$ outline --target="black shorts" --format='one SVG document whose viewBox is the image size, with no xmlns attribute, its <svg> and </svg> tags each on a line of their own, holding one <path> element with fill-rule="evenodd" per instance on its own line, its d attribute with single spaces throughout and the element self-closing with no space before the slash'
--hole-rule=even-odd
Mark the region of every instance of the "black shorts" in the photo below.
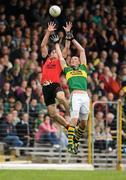
<svg viewBox="0 0 126 180">
<path fill-rule="evenodd" d="M 46 106 L 53 104 L 55 104 L 55 100 L 57 92 L 62 91 L 63 91 L 63 90 L 60 85 L 59 83 L 53 83 L 46 86 L 43 86 L 43 93 Z"/>
</svg>

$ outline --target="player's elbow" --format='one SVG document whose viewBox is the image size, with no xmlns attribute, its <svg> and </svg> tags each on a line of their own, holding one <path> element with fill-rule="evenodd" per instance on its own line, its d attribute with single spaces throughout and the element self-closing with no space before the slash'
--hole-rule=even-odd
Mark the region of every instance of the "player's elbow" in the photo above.
<svg viewBox="0 0 126 180">
<path fill-rule="evenodd" d="M 85 51 L 83 47 L 81 48 L 80 49 L 80 53 L 84 53 Z"/>
<path fill-rule="evenodd" d="M 41 43 L 41 48 L 44 48 L 45 46 L 45 44 L 43 43 Z"/>
</svg>

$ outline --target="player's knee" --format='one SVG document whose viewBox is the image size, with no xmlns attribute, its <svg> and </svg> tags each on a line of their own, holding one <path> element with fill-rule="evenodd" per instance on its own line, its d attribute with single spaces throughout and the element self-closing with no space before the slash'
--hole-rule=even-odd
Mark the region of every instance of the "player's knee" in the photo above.
<svg viewBox="0 0 126 180">
<path fill-rule="evenodd" d="M 64 103 L 66 100 L 64 95 L 63 95 L 61 96 L 60 96 L 57 98 L 60 103 Z"/>
<path fill-rule="evenodd" d="M 60 102 L 64 102 L 65 101 L 65 97 L 64 92 L 61 92 L 57 93 L 57 98 Z"/>
</svg>

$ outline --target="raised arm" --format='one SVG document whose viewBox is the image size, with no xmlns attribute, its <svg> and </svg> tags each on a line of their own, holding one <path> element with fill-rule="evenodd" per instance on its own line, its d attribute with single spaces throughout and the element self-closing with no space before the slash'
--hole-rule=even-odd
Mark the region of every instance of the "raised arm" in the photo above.
<svg viewBox="0 0 126 180">
<path fill-rule="evenodd" d="M 63 50 L 62 51 L 63 57 L 66 58 L 68 54 L 70 47 L 70 41 L 71 40 L 67 39 L 65 41 L 65 46 Z M 63 27 L 65 31 L 65 33 L 66 33 L 70 32 L 72 27 L 72 23 L 70 22 L 66 22 L 66 26 L 63 26 Z"/>
<path fill-rule="evenodd" d="M 67 58 L 70 47 L 70 41 L 66 40 L 65 41 L 65 46 L 63 50 L 62 51 L 63 57 L 66 58 Z"/>
<path fill-rule="evenodd" d="M 62 69 L 63 70 L 66 65 L 66 62 L 61 51 L 61 49 L 59 45 L 59 40 L 60 40 L 59 36 L 55 34 L 56 35 L 53 35 L 50 37 L 51 39 L 55 44 L 56 51 L 58 55 Z"/>
<path fill-rule="evenodd" d="M 84 49 L 77 40 L 73 39 L 72 42 L 75 46 L 79 52 L 80 54 L 80 58 L 81 64 L 85 64 L 86 66 L 87 63 L 85 51 Z"/>
<path fill-rule="evenodd" d="M 46 57 L 48 54 L 48 50 L 47 46 L 50 34 L 52 34 L 50 33 L 56 30 L 55 26 L 56 28 L 56 24 L 54 22 L 50 22 L 49 24 L 48 22 L 48 28 L 45 34 L 41 44 L 41 52 L 43 57 Z"/>
<path fill-rule="evenodd" d="M 59 43 L 56 43 L 55 45 L 56 51 L 58 55 L 62 69 L 63 70 L 66 65 L 66 62 L 64 58 L 60 48 Z"/>
</svg>

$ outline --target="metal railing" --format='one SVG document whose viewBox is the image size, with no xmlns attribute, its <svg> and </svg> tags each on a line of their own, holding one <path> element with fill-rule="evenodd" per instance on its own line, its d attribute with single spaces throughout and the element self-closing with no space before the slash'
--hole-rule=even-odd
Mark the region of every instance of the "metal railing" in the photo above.
<svg viewBox="0 0 126 180">
<path fill-rule="evenodd" d="M 121 101 L 111 101 L 107 102 L 101 101 L 95 101 L 91 106 L 91 114 L 89 119 L 88 134 L 88 156 L 89 163 L 92 163 L 96 168 L 103 169 L 113 168 L 119 170 L 123 169 L 122 168 L 122 154 L 123 156 L 123 161 L 125 164 L 125 157 L 123 153 L 122 147 L 124 146 L 122 140 L 122 105 Z M 96 148 L 94 144 L 95 144 L 95 125 L 94 121 L 96 117 L 96 112 L 98 112 L 98 105 L 100 105 L 104 107 L 104 108 L 100 110 L 100 111 L 104 112 L 105 116 L 110 112 L 111 112 L 112 109 L 111 109 L 113 106 L 115 109 L 115 115 L 114 113 L 115 118 L 113 121 L 117 122 L 116 123 L 115 135 L 113 136 L 112 136 L 114 144 L 114 147 L 111 147 L 114 149 L 108 149 L 111 151 L 108 151 L 107 146 L 107 142 L 104 150 L 103 148 L 102 151 L 98 152 Z M 105 124 L 106 126 L 104 127 L 107 127 L 107 124 Z M 107 107 L 112 107 L 110 108 L 110 109 Z"/>
</svg>

